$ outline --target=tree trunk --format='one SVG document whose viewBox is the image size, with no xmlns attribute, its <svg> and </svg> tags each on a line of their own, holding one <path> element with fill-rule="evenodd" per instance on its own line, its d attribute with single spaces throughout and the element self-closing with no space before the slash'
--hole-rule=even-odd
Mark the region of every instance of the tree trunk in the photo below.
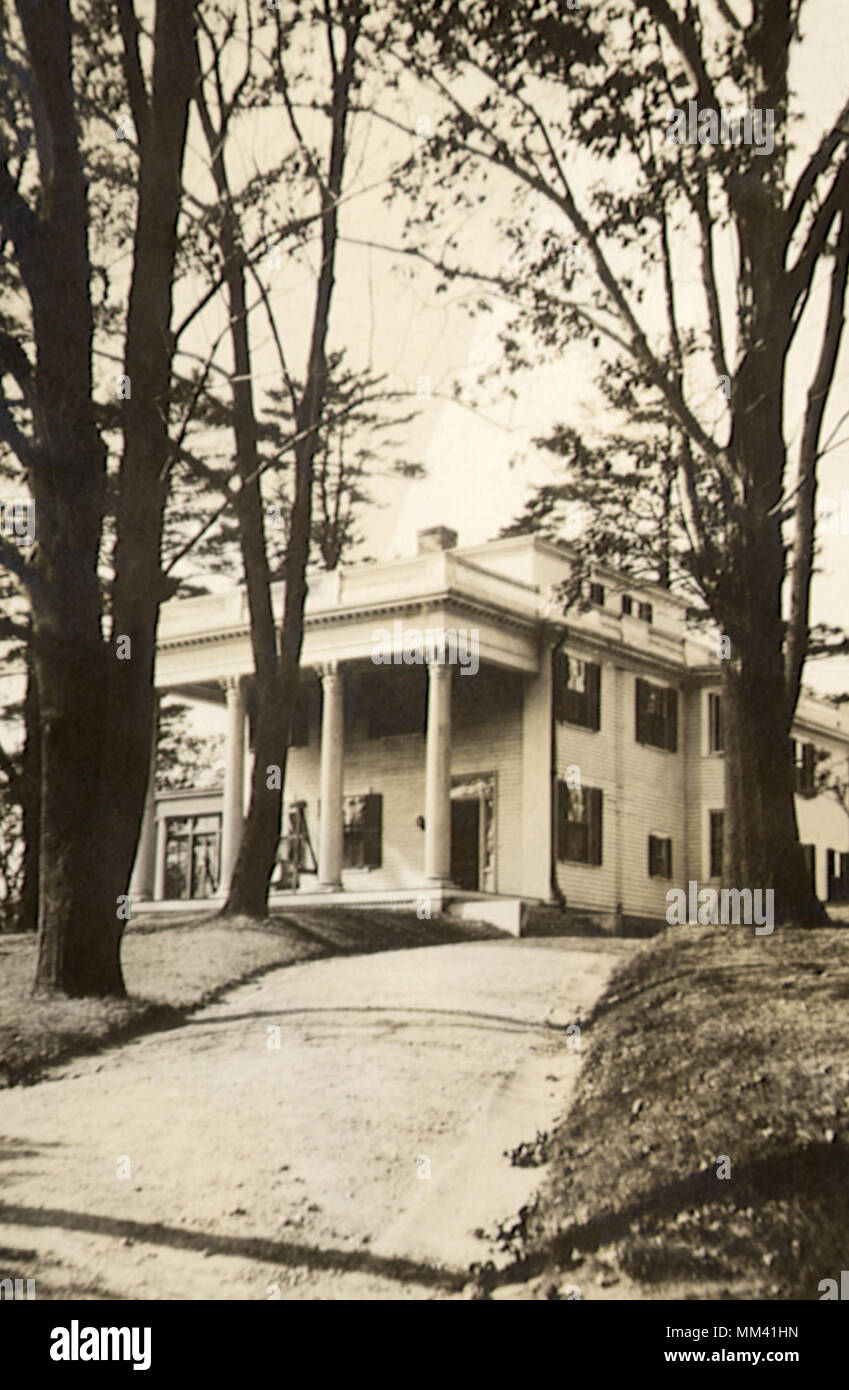
<svg viewBox="0 0 849 1390">
<path fill-rule="evenodd" d="M 250 590 L 261 569 L 258 547 L 261 543 L 266 586 L 270 580 L 256 483 L 256 496 L 240 490 L 240 527 L 251 611 L 258 702 L 255 726 L 255 755 L 250 806 L 223 914 L 244 913 L 258 918 L 267 914 L 269 883 L 279 839 L 289 731 L 298 691 L 307 586 L 306 575 L 312 529 L 312 501 L 314 462 L 318 449 L 327 388 L 326 344 L 334 285 L 339 206 L 346 155 L 346 132 L 360 19 L 355 17 L 345 23 L 346 47 L 340 66 L 334 62 L 331 134 L 327 180 L 318 178 L 322 204 L 321 263 L 317 284 L 305 385 L 295 413 L 295 495 L 291 512 L 286 557 L 284 611 L 274 677 L 258 665 L 258 653 L 267 651 L 268 639 L 260 641 L 253 629 L 254 598 Z M 240 266 L 240 284 L 232 283 L 236 298 L 230 303 L 236 371 L 234 390 L 238 439 L 239 401 L 236 388 L 242 375 L 250 376 L 243 274 Z M 280 767 L 280 788 L 274 791 L 267 787 L 267 769 L 271 764 Z M 244 429 L 252 428 L 251 451 L 255 457 L 255 423 L 251 406 L 250 418 L 244 417 Z M 259 509 L 259 534 L 246 534 L 244 523 L 257 515 Z M 264 615 L 266 604 L 257 593 L 256 605 Z"/>
<path fill-rule="evenodd" d="M 723 664 L 723 720 L 725 739 L 725 815 L 722 883 L 728 889 L 774 890 L 774 921 L 800 925 L 814 925 L 829 920 L 816 896 L 799 842 L 794 800 L 795 774 L 785 700 L 775 697 L 784 687 L 784 667 L 780 630 L 776 623 L 771 639 L 756 631 L 738 642 L 741 654 Z"/>
<path fill-rule="evenodd" d="M 269 883 L 279 843 L 282 805 L 282 789 L 285 784 L 287 744 L 290 722 L 287 706 L 281 697 L 280 684 L 276 681 L 255 682 L 256 702 L 254 725 L 254 757 L 249 808 L 227 899 L 221 915 L 246 915 L 259 920 L 267 915 Z M 269 777 L 269 769 L 279 769 L 279 776 Z"/>
<path fill-rule="evenodd" d="M 119 957 L 119 945 L 123 922 L 116 916 L 121 885 L 112 873 L 114 842 L 103 842 L 98 833 L 100 818 L 99 794 L 103 731 L 106 714 L 106 654 L 99 640 L 88 646 L 72 638 L 54 649 L 43 647 L 37 661 L 42 718 L 42 760 L 43 780 L 39 893 L 39 946 L 35 989 L 77 995 L 120 996 L 125 993 Z"/>
<path fill-rule="evenodd" d="M 153 660 L 158 609 L 162 596 L 160 545 L 169 453 L 168 400 L 173 349 L 170 320 L 188 106 L 196 71 L 194 59 L 194 0 L 161 0 L 156 9 L 152 95 L 139 132 L 140 170 L 132 281 L 127 317 L 125 366 L 132 392 L 123 415 L 124 453 L 118 477 L 111 643 L 102 636 L 103 601 L 98 575 L 105 505 L 106 458 L 92 402 L 91 353 L 93 333 L 87 241 L 89 210 L 81 165 L 69 46 L 70 16 L 62 30 L 30 15 L 25 24 L 34 72 L 49 119 L 54 158 L 52 216 L 21 243 L 20 256 L 32 305 L 38 351 L 36 376 L 38 451 L 28 469 L 38 520 L 37 574 L 31 584 L 33 644 L 42 720 L 42 779 L 37 990 L 75 995 L 120 996 L 125 993 L 119 954 L 128 885 L 141 823 L 149 768 Z M 114 641 L 122 636 L 131 642 L 123 661 Z"/>
</svg>

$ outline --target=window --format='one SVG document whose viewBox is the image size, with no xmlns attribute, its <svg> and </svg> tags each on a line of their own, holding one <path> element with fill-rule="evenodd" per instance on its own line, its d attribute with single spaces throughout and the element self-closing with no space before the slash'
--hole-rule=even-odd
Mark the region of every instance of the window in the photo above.
<svg viewBox="0 0 849 1390">
<path fill-rule="evenodd" d="M 653 605 L 648 602 L 640 602 L 638 609 L 639 618 L 649 624 L 653 623 Z"/>
<path fill-rule="evenodd" d="M 804 844 L 800 845 L 808 870 L 812 887 L 816 892 L 816 847 L 812 844 Z"/>
<path fill-rule="evenodd" d="M 596 865 L 602 864 L 602 790 L 585 786 L 579 789 L 568 787 L 565 781 L 559 780 L 557 800 L 557 860 Z"/>
<path fill-rule="evenodd" d="M 344 799 L 343 861 L 343 868 L 380 868 L 382 861 L 382 795 L 370 793 L 365 795 L 349 796 Z"/>
<path fill-rule="evenodd" d="M 566 722 L 597 731 L 600 727 L 600 666 L 561 652 L 556 663 L 555 716 L 559 722 Z"/>
<path fill-rule="evenodd" d="M 672 879 L 672 840 L 668 837 L 649 835 L 648 840 L 648 872 L 650 877 Z"/>
<path fill-rule="evenodd" d="M 636 681 L 636 723 L 635 737 L 638 742 L 673 752 L 677 751 L 677 692 L 674 688 L 659 686 L 639 678 Z"/>
<path fill-rule="evenodd" d="M 849 902 L 849 854 L 844 853 L 829 849 L 827 853 L 827 895 L 828 901 L 841 902 Z"/>
<path fill-rule="evenodd" d="M 813 796 L 816 790 L 815 783 L 816 779 L 815 772 L 817 761 L 817 751 L 814 745 L 808 742 L 801 743 L 794 740 L 792 744 L 794 762 L 796 771 L 795 784 L 797 793 L 804 796 Z"/>
<path fill-rule="evenodd" d="M 383 668 L 378 675 L 364 677 L 358 690 L 352 690 L 352 703 L 365 704 L 367 733 L 368 739 L 373 739 L 424 734 L 426 730 L 428 688 L 426 667 L 422 666 Z M 354 727 L 353 713 L 350 726 Z"/>
<path fill-rule="evenodd" d="M 214 895 L 218 887 L 221 818 L 219 814 L 188 817 L 168 818 L 166 826 L 165 869 L 165 897 L 170 900 L 204 898 Z"/>
<path fill-rule="evenodd" d="M 634 602 L 633 598 L 629 595 L 623 595 L 621 601 L 621 614 L 629 616 L 633 614 Z"/>
<path fill-rule="evenodd" d="M 724 812 L 720 810 L 712 810 L 710 814 L 710 878 L 722 878 L 724 827 Z"/>
<path fill-rule="evenodd" d="M 596 582 L 589 584 L 589 602 L 603 607 L 605 603 L 605 588 L 603 584 Z"/>
<path fill-rule="evenodd" d="M 707 709 L 708 723 L 708 752 L 713 753 L 724 753 L 724 733 L 722 721 L 722 706 L 721 695 L 715 692 L 709 692 Z"/>
</svg>

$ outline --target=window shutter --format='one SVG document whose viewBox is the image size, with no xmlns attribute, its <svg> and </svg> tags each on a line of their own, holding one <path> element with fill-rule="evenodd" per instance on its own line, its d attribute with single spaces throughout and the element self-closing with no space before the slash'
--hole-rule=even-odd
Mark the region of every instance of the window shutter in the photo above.
<svg viewBox="0 0 849 1390">
<path fill-rule="evenodd" d="M 666 746 L 669 751 L 676 752 L 678 745 L 678 694 L 676 689 L 670 687 L 666 692 Z"/>
<path fill-rule="evenodd" d="M 371 868 L 380 868 L 382 861 L 382 795 L 371 793 L 365 797 L 363 818 L 364 840 L 364 854 L 363 859 L 364 867 Z"/>
<path fill-rule="evenodd" d="M 602 861 L 602 789 L 594 788 L 586 788 L 588 827 L 588 862 L 595 865 L 600 865 Z"/>
<path fill-rule="evenodd" d="M 564 862 L 568 856 L 568 821 L 569 793 L 565 781 L 558 779 L 557 787 L 557 859 Z"/>
<path fill-rule="evenodd" d="M 645 717 L 645 710 L 647 689 L 646 683 L 638 677 L 635 684 L 635 736 L 637 741 L 642 743 L 646 742 Z"/>
<path fill-rule="evenodd" d="M 554 709 L 556 721 L 563 723 L 566 719 L 567 667 L 567 655 L 561 651 L 556 654 L 554 674 L 555 689 L 554 694 Z"/>
<path fill-rule="evenodd" d="M 724 811 L 710 811 L 710 877 L 721 878 L 722 874 L 722 865 L 724 838 Z"/>
<path fill-rule="evenodd" d="M 601 667 L 595 663 L 587 663 L 587 687 L 586 691 L 587 711 L 587 726 L 594 731 L 600 730 L 600 687 Z"/>
<path fill-rule="evenodd" d="M 802 790 L 808 793 L 813 793 L 815 784 L 815 748 L 813 744 L 806 742 L 803 746 L 803 757 Z"/>
</svg>

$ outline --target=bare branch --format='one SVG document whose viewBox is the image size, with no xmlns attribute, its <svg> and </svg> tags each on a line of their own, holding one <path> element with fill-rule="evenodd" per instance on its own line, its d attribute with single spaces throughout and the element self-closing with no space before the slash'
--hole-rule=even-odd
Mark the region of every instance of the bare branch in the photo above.
<svg viewBox="0 0 849 1390">
<path fill-rule="evenodd" d="M 834 375 L 843 332 L 846 289 L 849 276 L 849 213 L 843 212 L 840 233 L 832 272 L 827 317 L 817 367 L 808 393 L 799 463 L 801 485 L 796 498 L 794 552 L 791 573 L 791 607 L 787 651 L 787 681 L 792 711 L 798 696 L 809 636 L 809 613 L 815 529 L 816 469 L 822 423 Z"/>
</svg>

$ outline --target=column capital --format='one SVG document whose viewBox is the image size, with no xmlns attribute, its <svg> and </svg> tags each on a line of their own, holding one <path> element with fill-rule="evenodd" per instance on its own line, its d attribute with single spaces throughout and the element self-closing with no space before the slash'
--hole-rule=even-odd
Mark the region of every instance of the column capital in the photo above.
<svg viewBox="0 0 849 1390">
<path fill-rule="evenodd" d="M 342 663 L 338 661 L 328 661 L 330 662 L 317 663 L 313 665 L 313 669 L 320 678 L 322 683 L 341 678 L 342 672 Z"/>
<path fill-rule="evenodd" d="M 218 683 L 224 691 L 225 695 L 228 699 L 235 698 L 244 690 L 244 677 L 240 675 L 227 675 L 219 679 Z"/>
</svg>

